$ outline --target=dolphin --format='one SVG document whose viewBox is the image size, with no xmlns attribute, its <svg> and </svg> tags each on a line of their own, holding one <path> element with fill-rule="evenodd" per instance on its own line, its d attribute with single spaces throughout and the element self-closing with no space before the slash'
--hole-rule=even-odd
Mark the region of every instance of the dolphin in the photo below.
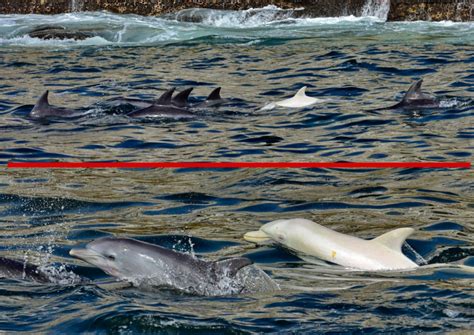
<svg viewBox="0 0 474 335">
<path fill-rule="evenodd" d="M 203 108 L 214 107 L 212 108 L 218 107 L 228 101 L 228 99 L 222 98 L 220 94 L 221 92 L 221 87 L 217 87 L 211 92 L 205 100 L 201 102 L 194 106 L 192 107 Z"/>
<path fill-rule="evenodd" d="M 366 240 L 336 232 L 309 220 L 298 218 L 286 220 L 278 220 L 265 224 L 257 231 L 247 233 L 243 236 L 247 241 L 260 243 L 270 240 L 274 241 L 290 249 L 333 263 L 341 265 L 348 268 L 373 271 L 410 269 L 417 268 L 417 264 L 412 261 L 402 253 L 401 248 L 407 237 L 415 231 L 411 228 L 402 228 L 391 231 L 371 240 Z"/>
<path fill-rule="evenodd" d="M 133 118 L 141 118 L 154 117 L 176 119 L 187 119 L 194 118 L 197 116 L 186 109 L 181 107 L 174 106 L 172 97 L 175 90 L 174 86 L 161 95 L 160 98 L 147 107 L 133 111 L 126 115 Z M 184 94 L 179 97 L 177 101 L 181 103 L 184 102 L 184 106 L 191 90 L 187 89 Z"/>
<path fill-rule="evenodd" d="M 305 92 L 307 87 L 305 85 L 291 98 L 275 102 L 268 104 L 259 110 L 270 110 L 276 107 L 298 108 L 308 107 L 324 100 L 307 96 Z"/>
<path fill-rule="evenodd" d="M 36 265 L 30 264 L 23 261 L 19 261 L 3 257 L 0 257 L 0 278 L 16 279 L 21 280 L 25 280 L 37 282 L 42 283 L 47 283 L 51 281 L 48 275 L 37 267 Z"/>
<path fill-rule="evenodd" d="M 173 106 L 168 106 L 153 104 L 151 106 L 131 112 L 126 115 L 132 118 L 154 118 L 177 119 L 192 119 L 197 117 L 197 115 L 191 112 L 186 109 Z"/>
<path fill-rule="evenodd" d="M 124 97 L 113 98 L 106 100 L 105 103 L 116 107 L 120 105 L 127 104 L 131 105 L 137 108 L 142 109 L 150 106 L 154 104 L 159 105 L 172 105 L 172 96 L 177 87 L 172 87 L 163 93 L 158 99 L 152 100 L 145 100 L 137 98 L 122 98 Z"/>
<path fill-rule="evenodd" d="M 33 119 L 42 119 L 50 117 L 71 118 L 77 117 L 84 114 L 82 111 L 69 109 L 61 107 L 58 107 L 50 105 L 48 99 L 49 92 L 47 89 L 43 94 L 38 100 L 29 115 Z"/>
<path fill-rule="evenodd" d="M 440 101 L 434 97 L 425 93 L 421 92 L 421 87 L 424 79 L 420 79 L 412 84 L 404 96 L 402 101 L 392 106 L 378 109 L 376 110 L 399 109 L 413 109 L 436 108 L 440 108 Z"/>
<path fill-rule="evenodd" d="M 172 88 L 163 93 L 157 100 L 144 100 L 136 98 L 113 98 L 106 100 L 106 103 L 114 107 L 125 104 L 131 105 L 137 108 L 142 109 L 149 107 L 152 105 L 167 106 L 172 106 L 180 108 L 193 107 L 213 107 L 223 103 L 227 100 L 221 98 L 219 93 L 221 88 L 219 87 L 212 91 L 205 101 L 195 104 L 189 103 L 189 97 L 194 88 L 194 86 L 183 90 L 173 96 L 173 95 L 177 87 L 172 87 Z"/>
<path fill-rule="evenodd" d="M 234 281 L 239 270 L 251 265 L 252 261 L 247 258 L 234 258 L 217 261 L 205 261 L 188 254 L 175 251 L 156 245 L 128 238 L 105 237 L 88 243 L 84 249 L 75 248 L 70 251 L 70 255 L 98 267 L 108 274 L 121 280 L 130 282 L 136 286 L 146 286 L 171 288 L 183 291 L 187 293 L 203 295 L 219 295 L 232 293 L 239 293 L 245 288 L 238 281 Z M 225 291 L 218 289 L 224 282 L 226 284 Z"/>
</svg>

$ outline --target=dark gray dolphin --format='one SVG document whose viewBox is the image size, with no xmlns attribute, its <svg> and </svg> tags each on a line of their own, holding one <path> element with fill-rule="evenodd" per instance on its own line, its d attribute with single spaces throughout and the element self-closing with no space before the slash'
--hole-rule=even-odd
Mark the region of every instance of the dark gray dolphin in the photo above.
<svg viewBox="0 0 474 335">
<path fill-rule="evenodd" d="M 172 104 L 178 107 L 185 107 L 189 105 L 188 98 L 193 89 L 193 87 L 191 87 L 189 88 L 184 90 L 175 95 L 172 99 Z"/>
<path fill-rule="evenodd" d="M 117 238 L 107 237 L 92 241 L 83 249 L 71 249 L 70 254 L 101 269 L 108 274 L 115 277 L 132 283 L 137 286 L 143 285 L 155 287 L 163 287 L 181 290 L 188 293 L 204 295 L 216 295 L 240 293 L 243 289 L 242 283 L 232 283 L 232 279 L 236 277 L 238 271 L 253 263 L 248 258 L 235 258 L 218 261 L 207 261 L 199 259 L 191 255 L 164 248 L 160 246 L 128 238 Z M 219 289 L 224 283 L 226 289 Z"/>
<path fill-rule="evenodd" d="M 401 102 L 398 103 L 392 106 L 378 109 L 376 110 L 399 109 L 413 109 L 436 108 L 440 108 L 440 101 L 434 97 L 430 95 L 426 94 L 421 91 L 421 87 L 424 79 L 420 79 L 411 85 L 409 89 L 406 93 Z"/>
<path fill-rule="evenodd" d="M 192 87 L 186 89 L 173 96 L 176 88 L 174 87 L 164 92 L 157 100 L 145 100 L 134 98 L 112 98 L 105 101 L 105 105 L 112 107 L 119 107 L 122 105 L 130 105 L 138 109 L 132 111 L 127 115 L 131 117 L 151 117 L 174 118 L 192 118 L 197 117 L 188 109 L 202 109 L 208 107 L 217 107 L 228 100 L 220 97 L 220 87 L 214 89 L 204 102 L 196 103 L 189 103 L 189 97 L 194 88 Z"/>
<path fill-rule="evenodd" d="M 195 107 L 201 108 L 212 107 L 218 107 L 228 101 L 227 99 L 223 99 L 220 94 L 221 91 L 221 87 L 218 87 L 212 91 L 206 99 L 206 100 L 202 102 L 197 104 Z"/>
<path fill-rule="evenodd" d="M 48 275 L 42 271 L 36 266 L 32 264 L 3 257 L 0 257 L 0 278 L 16 279 L 21 280 L 25 280 L 37 282 L 42 283 L 47 283 L 51 281 Z"/>
<path fill-rule="evenodd" d="M 72 118 L 77 117 L 83 114 L 83 112 L 76 110 L 53 106 L 49 104 L 48 97 L 49 91 L 46 91 L 38 100 L 29 115 L 32 119 L 42 119 L 50 117 L 68 118 Z"/>
<path fill-rule="evenodd" d="M 196 114 L 192 113 L 186 109 L 177 107 L 170 105 L 163 105 L 153 104 L 151 106 L 128 113 L 127 116 L 134 118 L 153 118 L 176 119 L 190 119 L 198 117 Z"/>
<path fill-rule="evenodd" d="M 173 97 L 173 94 L 177 88 L 173 87 L 162 94 L 158 99 L 154 100 L 146 100 L 135 98 L 122 98 L 124 97 L 113 98 L 106 100 L 106 103 L 115 106 L 122 104 L 129 104 L 134 106 L 138 108 L 145 108 L 150 106 L 154 104 L 157 105 L 168 106 L 173 105 L 179 107 L 186 107 L 188 104 L 188 99 L 191 92 L 194 88 L 189 88 L 182 91 Z"/>
</svg>

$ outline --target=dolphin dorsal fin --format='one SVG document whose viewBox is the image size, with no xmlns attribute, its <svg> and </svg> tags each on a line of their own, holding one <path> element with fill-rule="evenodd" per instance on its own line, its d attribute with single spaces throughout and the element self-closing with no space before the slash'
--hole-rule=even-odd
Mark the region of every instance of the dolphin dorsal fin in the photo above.
<svg viewBox="0 0 474 335">
<path fill-rule="evenodd" d="M 35 105 L 36 108 L 43 108 L 49 106 L 48 96 L 49 94 L 49 90 L 45 91 L 37 101 Z"/>
<path fill-rule="evenodd" d="M 295 98 L 300 97 L 306 97 L 306 93 L 305 93 L 307 86 L 303 86 L 302 88 L 298 90 L 298 91 L 294 96 Z"/>
<path fill-rule="evenodd" d="M 174 103 L 180 106 L 185 106 L 187 103 L 189 96 L 193 89 L 193 87 L 186 89 L 177 94 L 172 100 L 173 102 Z"/>
<path fill-rule="evenodd" d="M 411 85 L 409 89 L 406 93 L 404 97 L 403 96 L 403 101 L 405 101 L 415 99 L 421 96 L 422 96 L 421 88 L 423 81 L 423 79 L 420 79 Z"/>
<path fill-rule="evenodd" d="M 220 95 L 221 87 L 218 87 L 212 91 L 209 95 L 206 100 L 218 100 L 222 99 Z"/>
<path fill-rule="evenodd" d="M 244 257 L 238 257 L 240 258 L 223 259 L 225 260 L 216 261 L 214 267 L 215 265 L 215 270 L 232 277 L 236 275 L 239 270 L 249 265 L 250 265 L 254 263 L 249 259 Z"/>
<path fill-rule="evenodd" d="M 371 242 L 376 242 L 385 246 L 395 251 L 400 252 L 403 244 L 408 237 L 414 232 L 414 228 L 400 228 L 388 232 L 371 240 Z"/>
<path fill-rule="evenodd" d="M 166 105 L 171 104 L 172 98 L 172 96 L 176 88 L 177 87 L 172 87 L 172 88 L 163 93 L 158 99 L 155 103 L 159 105 Z"/>
</svg>

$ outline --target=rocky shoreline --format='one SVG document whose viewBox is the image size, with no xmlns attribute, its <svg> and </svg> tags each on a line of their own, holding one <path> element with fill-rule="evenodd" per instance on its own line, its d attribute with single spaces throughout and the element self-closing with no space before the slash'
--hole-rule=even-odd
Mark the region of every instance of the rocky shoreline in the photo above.
<svg viewBox="0 0 474 335">
<path fill-rule="evenodd" d="M 380 4 L 386 0 L 264 0 L 235 0 L 229 1 L 211 0 L 85 0 L 0 0 L 0 14 L 55 14 L 78 11 L 92 11 L 105 10 L 117 13 L 130 13 L 142 15 L 158 15 L 175 12 L 183 9 L 200 7 L 205 8 L 233 10 L 238 10 L 262 7 L 272 5 L 287 9 L 304 8 L 304 10 L 298 11 L 298 15 L 313 17 L 322 17 L 348 15 L 361 15 L 367 3 Z M 387 20 L 396 21 L 429 20 L 438 21 L 442 20 L 463 21 L 474 21 L 474 0 L 390 0 L 390 8 Z"/>
</svg>

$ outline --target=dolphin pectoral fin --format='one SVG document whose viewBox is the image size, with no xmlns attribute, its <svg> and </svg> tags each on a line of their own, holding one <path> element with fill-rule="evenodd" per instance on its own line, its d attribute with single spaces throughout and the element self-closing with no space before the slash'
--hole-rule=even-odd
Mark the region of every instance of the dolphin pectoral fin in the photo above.
<svg viewBox="0 0 474 335">
<path fill-rule="evenodd" d="M 410 100 L 415 99 L 422 95 L 421 91 L 421 87 L 423 82 L 423 79 L 420 79 L 411 85 L 410 87 L 403 98 L 403 101 L 407 101 Z"/>
<path fill-rule="evenodd" d="M 375 242 L 383 245 L 397 252 L 401 252 L 402 245 L 409 236 L 414 232 L 414 228 L 402 228 L 393 230 L 371 240 L 371 242 Z"/>
<path fill-rule="evenodd" d="M 167 105 L 171 104 L 172 98 L 172 96 L 176 88 L 177 87 L 172 87 L 172 88 L 163 93 L 156 101 L 155 104 L 162 105 Z"/>
<path fill-rule="evenodd" d="M 177 105 L 180 106 L 184 106 L 187 104 L 189 96 L 193 89 L 193 87 L 186 89 L 177 94 L 176 96 L 172 98 L 172 102 Z"/>
<path fill-rule="evenodd" d="M 215 270 L 221 273 L 227 274 L 227 275 L 232 277 L 236 275 L 239 270 L 249 265 L 253 264 L 253 263 L 250 259 L 243 257 L 239 257 L 241 258 L 237 258 L 225 259 L 220 261 L 216 261 L 214 264 Z"/>
<path fill-rule="evenodd" d="M 212 91 L 209 95 L 206 100 L 208 101 L 213 100 L 220 100 L 222 99 L 220 95 L 221 87 L 218 87 Z"/>
<path fill-rule="evenodd" d="M 260 244 L 258 243 L 266 242 L 271 240 L 269 236 L 267 234 L 260 230 L 256 230 L 258 231 L 254 231 L 248 232 L 243 236 L 246 241 L 255 243 Z"/>
</svg>

